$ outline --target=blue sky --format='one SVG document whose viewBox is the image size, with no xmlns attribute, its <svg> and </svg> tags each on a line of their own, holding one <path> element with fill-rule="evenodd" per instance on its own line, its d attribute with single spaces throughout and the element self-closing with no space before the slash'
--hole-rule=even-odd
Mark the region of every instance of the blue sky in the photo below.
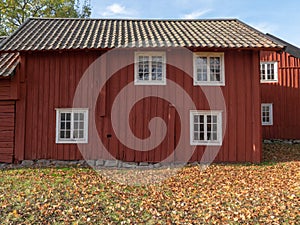
<svg viewBox="0 0 300 225">
<path fill-rule="evenodd" d="M 289 0 L 283 1 L 275 0 L 271 1 L 263 0 L 192 0 L 174 0 L 170 1 L 164 0 L 150 0 L 146 1 L 140 0 L 91 0 L 93 18 L 123 18 L 146 19 L 204 19 L 227 18 L 236 18 L 256 28 L 265 33 L 270 33 L 290 43 L 300 47 L 300 0 Z"/>
</svg>

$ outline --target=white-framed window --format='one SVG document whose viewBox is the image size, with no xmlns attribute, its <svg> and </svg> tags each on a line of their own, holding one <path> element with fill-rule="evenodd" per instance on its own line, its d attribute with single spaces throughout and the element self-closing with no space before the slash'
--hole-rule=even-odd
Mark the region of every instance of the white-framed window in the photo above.
<svg viewBox="0 0 300 225">
<path fill-rule="evenodd" d="M 260 62 L 260 75 L 261 79 L 260 79 L 262 83 L 273 82 L 277 82 L 278 80 L 278 63 L 274 61 L 275 62 Z"/>
<path fill-rule="evenodd" d="M 136 85 L 165 85 L 166 83 L 166 56 L 165 52 L 155 51 L 151 52 L 144 51 L 146 52 L 135 52 L 135 81 L 134 81 Z"/>
<path fill-rule="evenodd" d="M 58 109 L 56 109 L 56 143 L 87 143 L 88 141 L 88 109 L 82 109 L 64 108 Z"/>
<path fill-rule="evenodd" d="M 225 72 L 224 57 L 224 53 L 199 52 L 195 52 L 197 53 L 194 53 L 193 63 L 194 67 L 194 85 L 213 85 L 224 86 L 225 84 Z"/>
<path fill-rule="evenodd" d="M 192 110 L 190 112 L 190 141 L 191 145 L 222 145 L 222 111 Z"/>
<path fill-rule="evenodd" d="M 271 103 L 264 103 L 262 104 L 261 105 L 261 115 L 262 125 L 273 125 L 273 104 Z"/>
</svg>

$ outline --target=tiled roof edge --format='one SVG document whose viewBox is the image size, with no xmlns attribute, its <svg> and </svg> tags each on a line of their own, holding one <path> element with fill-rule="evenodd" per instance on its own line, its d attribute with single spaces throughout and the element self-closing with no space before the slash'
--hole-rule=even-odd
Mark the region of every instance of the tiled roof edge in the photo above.
<svg viewBox="0 0 300 225">
<path fill-rule="evenodd" d="M 290 54 L 294 56 L 295 57 L 300 58 L 300 48 L 281 39 L 271 34 L 267 33 L 266 35 L 270 38 L 274 40 L 274 41 L 282 44 L 286 46 L 285 47 L 284 51 L 285 51 Z"/>
<path fill-rule="evenodd" d="M 33 18 L 28 18 L 23 22 L 25 23 L 23 23 L 11 34 L 6 37 L 6 39 L 0 43 L 0 52 L 1 50 L 1 49 L 12 37 L 16 35 L 19 31 L 20 30 L 28 23 L 29 23 L 29 21 Z"/>
<path fill-rule="evenodd" d="M 280 46 L 277 47 L 284 49 L 285 47 L 285 45 L 280 44 L 277 42 L 276 42 L 269 37 L 268 35 L 257 29 L 252 26 L 251 26 L 248 24 L 238 19 L 235 20 L 237 21 L 245 26 L 246 26 L 251 29 L 258 33 L 259 34 L 263 36 L 274 43 L 275 43 Z"/>
<path fill-rule="evenodd" d="M 31 17 L 26 20 L 96 20 L 94 21 L 98 20 L 117 21 L 238 21 L 238 19 L 234 18 L 222 18 L 204 19 L 166 19 L 154 18 L 142 19 L 134 18 L 130 19 L 120 18 L 69 18 L 45 17 Z"/>
</svg>

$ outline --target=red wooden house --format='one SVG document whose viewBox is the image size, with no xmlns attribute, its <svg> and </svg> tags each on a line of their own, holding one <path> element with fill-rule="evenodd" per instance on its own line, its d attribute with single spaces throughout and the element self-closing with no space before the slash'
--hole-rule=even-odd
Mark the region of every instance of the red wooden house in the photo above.
<svg viewBox="0 0 300 225">
<path fill-rule="evenodd" d="M 279 52 L 269 51 L 263 51 L 261 54 L 261 88 L 262 110 L 262 126 L 263 124 L 262 135 L 263 139 L 300 139 L 300 121 L 298 118 L 300 114 L 300 87 L 299 89 L 300 81 L 300 49 L 272 35 L 267 34 L 269 38 L 281 45 L 285 46 L 284 50 Z"/>
<path fill-rule="evenodd" d="M 21 161 L 25 159 L 49 159 L 72 160 L 82 159 L 83 155 L 81 149 L 93 149 L 84 159 L 106 158 L 108 154 L 97 154 L 99 146 L 91 144 L 95 138 L 100 140 L 111 156 L 119 160 L 141 162 L 158 162 L 170 157 L 174 161 L 205 161 L 204 156 L 219 162 L 261 162 L 261 131 L 259 63 L 261 51 L 277 51 L 284 47 L 260 32 L 238 20 L 233 19 L 217 20 L 112 20 L 90 19 L 45 19 L 33 18 L 28 20 L 13 34 L 0 45 L 0 53 L 19 53 L 20 65 L 14 76 L 10 73 L 7 80 L 0 80 L 1 92 L 4 86 L 11 90 L 12 96 L 0 96 L 0 105 L 10 104 L 14 106 L 9 108 L 15 116 L 14 122 L 6 123 L 1 120 L 0 126 L 13 128 L 14 135 L 10 136 L 12 155 L 4 161 Z M 144 152 L 127 146 L 120 141 L 113 127 L 113 123 L 121 123 L 124 118 L 120 113 L 112 118 L 114 102 L 126 86 L 130 86 L 133 91 L 130 96 L 120 97 L 126 104 L 140 92 L 147 92 L 149 88 L 163 94 L 170 91 L 182 89 L 188 97 L 176 96 L 175 103 L 154 95 L 136 102 L 127 117 L 129 129 L 137 139 L 147 139 L 150 135 L 148 124 L 152 126 L 155 135 L 161 139 L 161 143 Z M 82 98 L 81 103 L 74 108 L 74 95 L 85 73 L 91 74 L 89 84 L 82 91 L 88 92 L 96 88 L 98 83 L 106 79 L 105 85 L 98 90 L 99 94 L 95 100 L 93 95 Z M 166 132 L 161 124 L 150 120 L 158 116 L 165 121 Z M 189 108 L 188 99 L 192 101 L 196 108 Z M 184 117 L 180 117 L 180 110 L 188 112 Z M 120 134 L 127 137 L 128 133 L 121 129 Z M 100 63 L 93 66 L 100 57 Z M 117 112 L 122 109 L 117 105 Z M 3 114 L 6 108 L 0 109 Z M 188 124 L 187 131 L 184 124 Z M 169 87 L 175 84 L 174 89 Z M 96 102 L 94 108 L 92 102 Z"/>
</svg>

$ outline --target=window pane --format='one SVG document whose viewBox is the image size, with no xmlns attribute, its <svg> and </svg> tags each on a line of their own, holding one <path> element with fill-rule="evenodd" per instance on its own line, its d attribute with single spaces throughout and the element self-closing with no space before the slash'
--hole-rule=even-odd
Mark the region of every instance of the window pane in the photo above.
<svg viewBox="0 0 300 225">
<path fill-rule="evenodd" d="M 138 71 L 139 69 L 138 76 L 139 80 L 149 80 L 149 57 L 147 56 L 139 56 L 138 61 L 139 61 L 138 64 Z"/>
<path fill-rule="evenodd" d="M 66 113 L 66 120 L 69 121 L 71 120 L 71 113 Z"/>
<path fill-rule="evenodd" d="M 197 80 L 200 81 L 207 81 L 207 57 L 196 57 L 196 63 L 195 61 L 197 76 Z"/>
<path fill-rule="evenodd" d="M 200 115 L 200 123 L 204 123 L 204 115 Z"/>
<path fill-rule="evenodd" d="M 75 121 L 79 119 L 78 113 L 74 113 L 74 119 Z"/>
<path fill-rule="evenodd" d="M 65 134 L 65 138 L 71 138 L 71 134 L 70 136 L 71 132 L 70 131 L 66 131 Z"/>
<path fill-rule="evenodd" d="M 84 129 L 84 122 L 80 122 L 79 130 L 80 129 Z"/>
<path fill-rule="evenodd" d="M 213 131 L 216 132 L 217 130 L 217 124 L 213 124 Z"/>
<path fill-rule="evenodd" d="M 213 123 L 217 123 L 217 116 L 213 116 Z"/>
<path fill-rule="evenodd" d="M 203 132 L 201 133 L 200 134 L 200 140 L 202 140 L 203 142 L 204 138 L 204 132 Z"/>
<path fill-rule="evenodd" d="M 65 138 L 65 132 L 64 131 L 60 131 L 60 138 L 63 138 L 61 139 Z"/>
<path fill-rule="evenodd" d="M 80 120 L 83 121 L 84 119 L 84 113 L 80 113 Z"/>
<path fill-rule="evenodd" d="M 220 74 L 221 68 L 220 61 L 220 57 L 210 57 L 210 80 L 213 81 L 220 81 Z"/>
<path fill-rule="evenodd" d="M 84 132 L 85 131 L 81 130 L 79 132 L 79 138 L 84 138 Z"/>
<path fill-rule="evenodd" d="M 153 56 L 152 59 L 152 80 L 162 80 L 162 68 L 163 60 L 162 56 Z"/>
<path fill-rule="evenodd" d="M 194 131 L 199 131 L 199 124 L 194 124 Z"/>
<path fill-rule="evenodd" d="M 201 116 L 198 115 L 194 115 L 194 123 L 198 123 L 199 121 L 199 117 Z"/>
<path fill-rule="evenodd" d="M 207 123 L 211 123 L 211 115 L 208 115 L 207 118 Z"/>
<path fill-rule="evenodd" d="M 70 130 L 71 128 L 71 122 L 66 122 L 66 129 Z"/>
<path fill-rule="evenodd" d="M 216 141 L 217 139 L 217 133 L 214 132 L 213 135 L 213 140 Z"/>
<path fill-rule="evenodd" d="M 204 132 L 204 124 L 200 124 L 200 131 Z"/>
<path fill-rule="evenodd" d="M 78 137 L 78 130 L 74 130 L 73 134 L 73 138 L 77 139 Z"/>
<path fill-rule="evenodd" d="M 198 132 L 194 132 L 194 140 L 199 140 L 199 133 Z"/>
</svg>

